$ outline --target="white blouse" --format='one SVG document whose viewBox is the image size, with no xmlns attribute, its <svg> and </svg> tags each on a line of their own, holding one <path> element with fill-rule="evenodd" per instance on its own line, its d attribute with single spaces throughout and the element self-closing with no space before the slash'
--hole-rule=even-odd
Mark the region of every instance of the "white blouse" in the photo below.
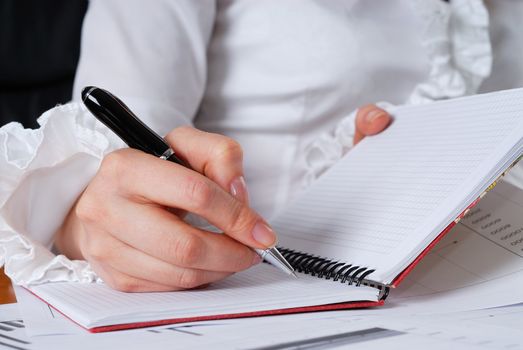
<svg viewBox="0 0 523 350">
<path fill-rule="evenodd" d="M 123 99 L 144 121 L 162 135 L 182 124 L 192 124 L 202 129 L 227 135 L 239 141 L 244 150 L 246 179 L 253 207 L 269 219 L 296 193 L 343 155 L 352 145 L 354 113 L 358 107 L 368 103 L 414 104 L 475 93 L 491 71 L 492 61 L 488 11 L 481 0 L 376 0 L 371 3 L 363 0 L 266 0 L 262 1 L 158 0 L 152 3 L 138 0 L 91 0 L 83 28 L 81 54 L 72 100 L 78 101 L 83 86 L 94 85 L 108 89 Z M 85 261 L 73 261 L 51 252 L 53 236 L 76 199 L 94 175 L 104 155 L 125 145 L 91 116 L 79 102 L 72 102 L 48 111 L 39 120 L 40 130 L 25 130 L 15 122 L 0 128 L 0 262 L 15 283 L 24 284 L 66 280 L 88 282 L 98 279 Z M 517 3 L 523 15 L 523 0 L 499 0 L 495 3 Z M 488 89 L 505 88 L 501 83 L 492 83 Z M 510 28 L 518 28 L 516 19 Z M 523 74 L 518 84 L 523 87 Z"/>
</svg>

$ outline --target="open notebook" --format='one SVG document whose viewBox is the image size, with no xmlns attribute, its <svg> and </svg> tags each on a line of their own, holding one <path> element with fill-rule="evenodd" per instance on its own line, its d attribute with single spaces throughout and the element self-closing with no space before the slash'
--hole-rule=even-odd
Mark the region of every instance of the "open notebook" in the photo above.
<svg viewBox="0 0 523 350">
<path fill-rule="evenodd" d="M 523 155 L 523 88 L 415 106 L 398 107 L 393 113 L 395 121 L 383 134 L 364 140 L 296 199 L 271 222 L 279 234 L 281 251 L 300 273 L 297 281 L 264 263 L 205 289 L 179 292 L 130 294 L 114 291 L 102 284 L 53 283 L 29 287 L 32 292 L 80 325 L 94 332 L 187 321 L 381 305 L 391 286 L 396 286 L 437 241 L 477 202 L 506 170 Z"/>
</svg>

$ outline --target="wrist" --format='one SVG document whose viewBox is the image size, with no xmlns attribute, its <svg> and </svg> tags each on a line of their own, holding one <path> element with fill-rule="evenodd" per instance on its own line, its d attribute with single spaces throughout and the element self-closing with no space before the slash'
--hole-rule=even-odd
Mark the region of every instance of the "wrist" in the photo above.
<svg viewBox="0 0 523 350">
<path fill-rule="evenodd" d="M 82 254 L 80 241 L 82 236 L 84 233 L 84 229 L 82 224 L 76 215 L 76 204 L 69 212 L 62 225 L 57 231 L 55 235 L 55 246 L 59 253 L 64 255 L 70 259 L 75 260 L 85 260 L 84 255 Z"/>
</svg>

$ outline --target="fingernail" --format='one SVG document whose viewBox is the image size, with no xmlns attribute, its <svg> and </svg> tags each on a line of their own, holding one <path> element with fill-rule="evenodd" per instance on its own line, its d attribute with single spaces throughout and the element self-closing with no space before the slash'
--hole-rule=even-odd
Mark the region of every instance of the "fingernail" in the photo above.
<svg viewBox="0 0 523 350">
<path fill-rule="evenodd" d="M 385 117 L 387 114 L 388 113 L 381 109 L 373 109 L 367 114 L 365 118 L 366 122 L 371 123 L 376 120 L 380 118 Z"/>
<path fill-rule="evenodd" d="M 248 204 L 249 200 L 249 198 L 247 188 L 244 177 L 243 176 L 239 176 L 232 181 L 230 185 L 230 192 L 235 198 L 244 203 Z"/>
<path fill-rule="evenodd" d="M 252 265 L 256 265 L 262 262 L 262 260 L 261 256 L 256 253 L 254 253 L 254 257 L 253 260 Z"/>
<path fill-rule="evenodd" d="M 264 246 L 268 248 L 273 247 L 276 243 L 276 237 L 275 233 L 268 225 L 261 221 L 258 221 L 253 230 L 252 235 L 255 240 Z"/>
</svg>

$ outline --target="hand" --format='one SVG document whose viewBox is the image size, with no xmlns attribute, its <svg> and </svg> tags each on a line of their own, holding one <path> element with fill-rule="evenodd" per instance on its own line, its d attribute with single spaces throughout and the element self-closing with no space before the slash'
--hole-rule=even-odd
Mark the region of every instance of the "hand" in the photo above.
<svg viewBox="0 0 523 350">
<path fill-rule="evenodd" d="M 56 247 L 70 258 L 87 260 L 102 279 L 113 288 L 128 292 L 167 291 L 192 288 L 213 282 L 260 262 L 258 255 L 251 248 L 265 248 L 273 246 L 277 240 L 275 234 L 260 216 L 247 206 L 248 198 L 243 176 L 242 151 L 238 143 L 224 136 L 202 132 L 188 127 L 173 129 L 166 139 L 176 153 L 189 161 L 192 170 L 133 149 L 118 150 L 105 157 L 98 172 L 68 215 L 57 235 Z M 224 234 L 211 233 L 192 226 L 181 219 L 184 211 L 196 213 L 226 233 Z"/>
<path fill-rule="evenodd" d="M 360 142 L 363 138 L 380 133 L 388 127 L 392 121 L 392 117 L 384 110 L 372 104 L 370 104 L 360 108 L 359 109 L 356 116 L 356 129 L 353 141 L 354 145 Z"/>
</svg>

